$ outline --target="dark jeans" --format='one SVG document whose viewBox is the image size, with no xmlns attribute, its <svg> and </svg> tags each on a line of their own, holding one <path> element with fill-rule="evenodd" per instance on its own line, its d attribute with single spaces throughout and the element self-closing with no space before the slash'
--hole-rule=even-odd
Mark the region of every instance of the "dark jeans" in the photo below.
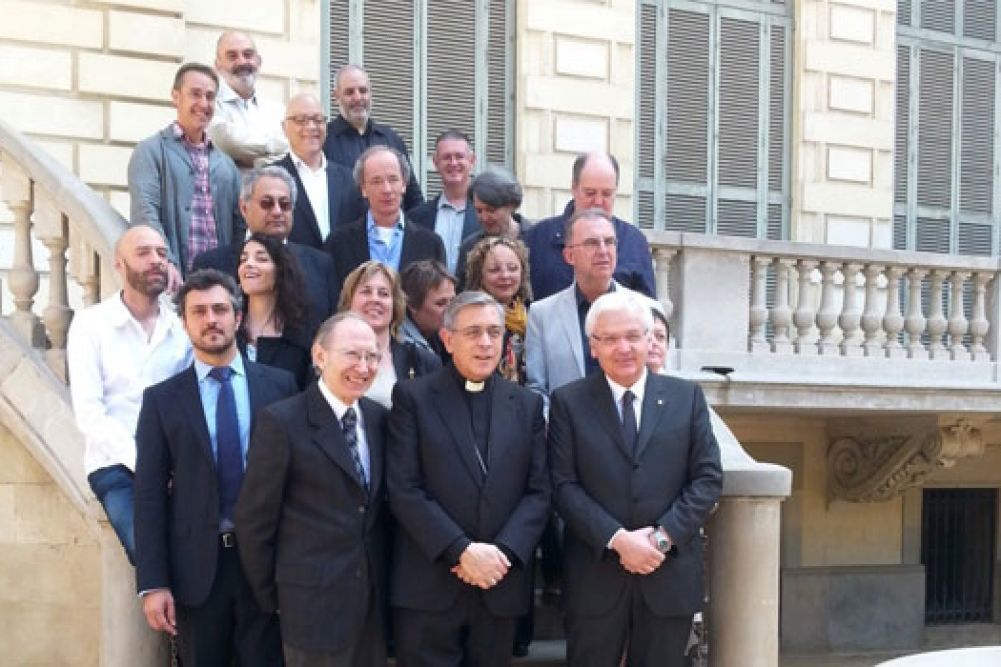
<svg viewBox="0 0 1001 667">
<path fill-rule="evenodd" d="M 135 565 L 134 514 L 134 474 L 125 466 L 120 464 L 94 470 L 87 478 L 93 492 L 102 505 L 111 524 L 125 551 L 130 564 Z"/>
</svg>

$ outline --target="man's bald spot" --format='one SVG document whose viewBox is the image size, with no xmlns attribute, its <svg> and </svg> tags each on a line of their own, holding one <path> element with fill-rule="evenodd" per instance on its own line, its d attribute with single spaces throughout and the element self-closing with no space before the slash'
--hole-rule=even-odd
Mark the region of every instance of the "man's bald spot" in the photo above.
<svg viewBox="0 0 1001 667">
<path fill-rule="evenodd" d="M 114 252 L 116 259 L 122 257 L 126 250 L 135 247 L 143 238 L 151 240 L 154 239 L 162 246 L 166 245 L 163 237 L 159 231 L 148 225 L 137 225 L 126 230 L 117 240 L 114 247 Z"/>
<path fill-rule="evenodd" d="M 292 96 L 289 100 L 286 107 L 286 115 L 289 115 L 288 111 L 301 103 L 311 103 L 316 106 L 321 106 L 321 103 L 317 96 L 311 93 L 299 93 Z"/>
<path fill-rule="evenodd" d="M 619 167 L 617 162 L 611 154 L 603 152 L 590 152 L 578 156 L 574 163 L 572 173 L 572 185 L 579 185 L 581 175 L 585 168 L 594 163 L 606 166 L 614 172 L 616 186 L 618 186 L 619 178 Z"/>
<path fill-rule="evenodd" d="M 353 64 L 349 64 L 342 67 L 337 71 L 335 81 L 335 90 L 339 90 L 342 76 L 345 74 L 352 72 L 357 72 L 363 75 L 366 81 L 370 83 L 370 78 L 366 70 L 361 66 Z"/>
<path fill-rule="evenodd" d="M 230 37 L 237 36 L 241 36 L 246 38 L 254 48 L 255 52 L 257 51 L 256 44 L 251 36 L 247 33 L 243 31 L 233 30 L 226 30 L 221 34 L 217 40 L 217 50 L 216 48 L 217 58 L 221 58 L 221 53 L 223 42 Z"/>
</svg>

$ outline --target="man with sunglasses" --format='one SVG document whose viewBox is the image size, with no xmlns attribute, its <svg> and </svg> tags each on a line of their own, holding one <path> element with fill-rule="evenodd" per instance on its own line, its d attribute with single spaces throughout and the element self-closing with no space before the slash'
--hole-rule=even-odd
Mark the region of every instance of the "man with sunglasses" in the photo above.
<svg viewBox="0 0 1001 667">
<path fill-rule="evenodd" d="M 296 184 L 285 169 L 273 165 L 247 172 L 244 176 L 240 196 L 240 210 L 247 223 L 247 236 L 255 233 L 272 237 L 284 243 L 297 263 L 307 290 L 307 300 L 313 325 L 317 326 L 335 311 L 340 292 L 340 283 L 335 282 L 332 262 L 327 254 L 310 246 L 288 241 L 293 227 L 293 213 L 297 198 Z M 244 238 L 240 237 L 229 244 L 201 254 L 195 259 L 194 269 L 213 268 L 235 277 Z"/>
</svg>

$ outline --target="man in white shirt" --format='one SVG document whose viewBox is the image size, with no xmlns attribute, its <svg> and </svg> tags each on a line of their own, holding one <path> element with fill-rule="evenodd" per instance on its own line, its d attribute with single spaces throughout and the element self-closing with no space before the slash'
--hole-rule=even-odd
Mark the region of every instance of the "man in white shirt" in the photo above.
<svg viewBox="0 0 1001 667">
<path fill-rule="evenodd" d="M 215 67 L 220 76 L 215 113 L 209 132 L 212 141 L 232 158 L 240 169 L 249 169 L 277 159 L 289 149 L 281 126 L 280 109 L 259 98 L 255 86 L 262 60 L 253 41 L 247 34 L 236 31 L 225 31 L 218 40 Z"/>
<path fill-rule="evenodd" d="M 312 94 L 297 94 L 290 99 L 286 108 L 283 126 L 290 143 L 290 152 L 275 164 L 287 170 L 295 181 L 299 195 L 296 201 L 294 213 L 295 224 L 289 237 L 290 241 L 320 249 L 332 230 L 339 225 L 352 222 L 364 216 L 366 208 L 349 169 L 326 158 L 322 150 L 326 135 L 326 116 L 319 100 Z"/>
<path fill-rule="evenodd" d="M 130 560 L 134 563 L 133 515 L 134 511 L 133 480 L 136 459 L 135 430 L 144 389 L 177 373 L 192 362 L 189 340 L 169 304 L 159 300 L 167 285 L 167 249 L 163 237 L 153 227 L 137 226 L 125 232 L 116 244 L 115 266 L 123 285 L 122 290 L 106 300 L 77 313 L 70 328 L 67 348 L 71 397 L 77 424 L 85 439 L 86 449 L 84 460 L 90 486 L 101 503 Z"/>
</svg>

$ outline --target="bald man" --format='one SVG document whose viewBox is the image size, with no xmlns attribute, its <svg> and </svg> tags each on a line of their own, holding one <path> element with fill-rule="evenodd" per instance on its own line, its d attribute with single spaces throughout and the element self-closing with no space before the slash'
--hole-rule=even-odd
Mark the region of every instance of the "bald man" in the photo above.
<svg viewBox="0 0 1001 667">
<path fill-rule="evenodd" d="M 189 341 L 175 313 L 161 297 L 167 285 L 167 246 L 161 234 L 150 226 L 137 226 L 129 229 L 118 240 L 115 250 L 115 267 L 123 289 L 102 302 L 77 312 L 70 327 L 67 349 L 71 397 L 77 424 L 85 439 L 85 466 L 91 488 L 102 505 L 130 560 L 134 563 L 133 502 L 133 480 L 136 456 L 135 432 L 143 390 L 177 373 L 192 362 Z"/>
<path fill-rule="evenodd" d="M 320 101 L 312 94 L 297 94 L 290 99 L 286 108 L 283 127 L 290 144 L 290 151 L 277 164 L 288 172 L 295 180 L 298 194 L 294 211 L 294 224 L 288 240 L 320 249 L 336 226 L 352 222 L 364 216 L 366 207 L 349 169 L 326 158 L 322 149 L 327 135 L 327 119 Z"/>
<path fill-rule="evenodd" d="M 645 236 L 637 227 L 614 216 L 613 211 L 619 180 L 619 166 L 614 156 L 604 153 L 579 154 L 573 165 L 571 191 L 572 197 L 562 214 L 542 220 L 525 232 L 523 239 L 529 250 L 533 299 L 538 301 L 571 286 L 573 279 L 573 269 L 564 259 L 564 227 L 575 212 L 591 209 L 601 209 L 611 217 L 615 231 L 618 262 L 614 275 L 617 283 L 655 299 L 655 286 L 651 255 Z"/>
<path fill-rule="evenodd" d="M 216 110 L 209 131 L 210 138 L 218 147 L 229 155 L 242 171 L 276 160 L 289 149 L 281 125 L 280 108 L 260 99 L 255 88 L 262 60 L 251 37 L 241 31 L 227 31 L 222 33 L 217 42 L 215 67 L 221 79 L 216 100 Z"/>
</svg>

